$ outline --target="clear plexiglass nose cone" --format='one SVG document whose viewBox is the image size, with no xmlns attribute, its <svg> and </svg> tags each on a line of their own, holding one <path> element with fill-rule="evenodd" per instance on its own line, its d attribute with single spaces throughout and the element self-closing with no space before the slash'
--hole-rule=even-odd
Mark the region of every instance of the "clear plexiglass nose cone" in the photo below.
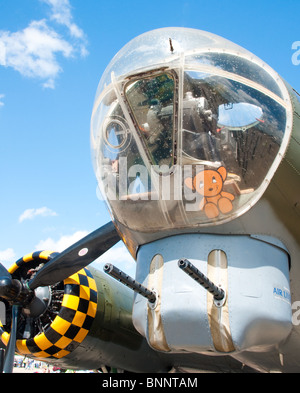
<svg viewBox="0 0 300 393">
<path fill-rule="evenodd" d="M 219 36 L 199 30 L 182 28 L 163 28 L 143 34 L 132 40 L 119 51 L 109 64 L 102 77 L 96 94 L 91 123 L 91 143 L 94 167 L 101 192 L 120 230 L 140 234 L 135 239 L 138 244 L 143 233 L 168 233 L 175 228 L 184 231 L 194 228 L 215 225 L 230 221 L 249 210 L 261 197 L 278 166 L 285 151 L 291 132 L 291 105 L 287 89 L 278 74 L 261 60 L 243 48 Z"/>
</svg>

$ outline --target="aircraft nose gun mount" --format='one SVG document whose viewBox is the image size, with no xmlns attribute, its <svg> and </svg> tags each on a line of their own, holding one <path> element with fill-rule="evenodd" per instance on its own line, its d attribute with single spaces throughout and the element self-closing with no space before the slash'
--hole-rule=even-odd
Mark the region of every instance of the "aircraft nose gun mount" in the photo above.
<svg viewBox="0 0 300 393">
<path fill-rule="evenodd" d="M 113 265 L 111 264 L 106 264 L 103 269 L 105 273 L 106 273 L 112 277 L 119 281 L 123 284 L 127 286 L 137 293 L 138 293 L 147 299 L 152 306 L 155 307 L 156 302 L 157 298 L 155 291 L 151 291 L 128 275 Z"/>
<path fill-rule="evenodd" d="M 183 271 L 197 282 L 209 292 L 213 295 L 214 299 L 214 303 L 217 307 L 221 307 L 225 304 L 226 298 L 226 294 L 225 290 L 220 287 L 216 285 L 211 281 L 188 260 L 184 258 L 178 261 L 178 265 Z"/>
<path fill-rule="evenodd" d="M 178 265 L 183 271 L 197 282 L 203 287 L 210 293 L 214 296 L 214 302 L 217 307 L 221 307 L 225 304 L 226 300 L 226 293 L 224 289 L 216 285 L 211 281 L 188 260 L 184 258 L 178 260 Z M 104 272 L 128 287 L 137 293 L 138 293 L 147 299 L 152 307 L 156 308 L 155 307 L 157 299 L 157 295 L 154 290 L 150 290 L 115 266 L 111 264 L 105 264 L 104 269 L 103 267 Z"/>
</svg>

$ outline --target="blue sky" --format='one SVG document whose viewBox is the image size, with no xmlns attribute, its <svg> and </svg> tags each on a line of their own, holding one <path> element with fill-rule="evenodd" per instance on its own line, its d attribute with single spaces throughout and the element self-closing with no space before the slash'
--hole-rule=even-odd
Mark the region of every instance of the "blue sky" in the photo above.
<svg viewBox="0 0 300 393">
<path fill-rule="evenodd" d="M 300 0 L 217 0 L 213 1 L 193 0 L 130 0 L 126 1 L 80 0 L 0 0 L 0 226 L 0 261 L 6 266 L 29 252 L 41 249 L 50 249 L 60 251 L 74 241 L 110 220 L 106 207 L 96 196 L 96 181 L 93 171 L 90 152 L 89 131 L 93 102 L 99 80 L 109 61 L 130 39 L 149 30 L 169 26 L 178 26 L 196 28 L 220 35 L 246 48 L 264 60 L 298 91 L 300 90 L 300 66 L 292 62 L 292 56 L 300 61 L 295 49 L 300 48 L 300 29 L 299 24 Z M 130 258 L 119 244 L 107 258 L 124 270 L 130 271 Z"/>
</svg>

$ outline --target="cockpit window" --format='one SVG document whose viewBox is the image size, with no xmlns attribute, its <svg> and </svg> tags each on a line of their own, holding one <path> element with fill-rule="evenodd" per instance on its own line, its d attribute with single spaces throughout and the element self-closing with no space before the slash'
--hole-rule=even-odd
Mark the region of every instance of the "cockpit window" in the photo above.
<svg viewBox="0 0 300 393">
<path fill-rule="evenodd" d="M 174 105 L 175 83 L 173 75 L 167 73 L 157 75 L 139 79 L 126 84 L 125 89 L 125 94 L 131 110 L 137 124 L 138 130 L 142 136 L 142 139 L 145 143 L 153 165 L 166 166 L 169 168 L 174 164 L 174 112 Z"/>
<path fill-rule="evenodd" d="M 208 168 L 216 168 L 224 166 L 228 173 L 227 184 L 232 184 L 237 195 L 251 194 L 261 185 L 278 153 L 284 134 L 286 122 L 286 112 L 279 97 L 275 99 L 273 94 L 252 87 L 245 83 L 214 75 L 195 71 L 185 72 L 184 90 L 185 92 L 183 108 L 183 147 L 182 152 L 183 164 L 191 163 L 204 165 Z"/>
</svg>

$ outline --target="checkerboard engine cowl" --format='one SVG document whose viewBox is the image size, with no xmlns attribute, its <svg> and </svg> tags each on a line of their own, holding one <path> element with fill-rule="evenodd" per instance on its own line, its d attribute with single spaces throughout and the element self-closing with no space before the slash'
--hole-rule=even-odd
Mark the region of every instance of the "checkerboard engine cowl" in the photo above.
<svg viewBox="0 0 300 393">
<path fill-rule="evenodd" d="M 97 307 L 97 290 L 96 283 L 90 271 L 86 267 L 68 278 L 64 282 L 64 295 L 59 313 L 48 328 L 42 333 L 30 339 L 17 340 L 16 347 L 17 352 L 23 355 L 30 355 L 40 359 L 49 358 L 60 359 L 72 352 L 84 339 L 87 335 L 94 319 L 96 315 Z M 6 345 L 9 339 L 9 334 L 3 330 L 3 327 L 0 323 L 0 335 L 2 340 Z"/>
</svg>

